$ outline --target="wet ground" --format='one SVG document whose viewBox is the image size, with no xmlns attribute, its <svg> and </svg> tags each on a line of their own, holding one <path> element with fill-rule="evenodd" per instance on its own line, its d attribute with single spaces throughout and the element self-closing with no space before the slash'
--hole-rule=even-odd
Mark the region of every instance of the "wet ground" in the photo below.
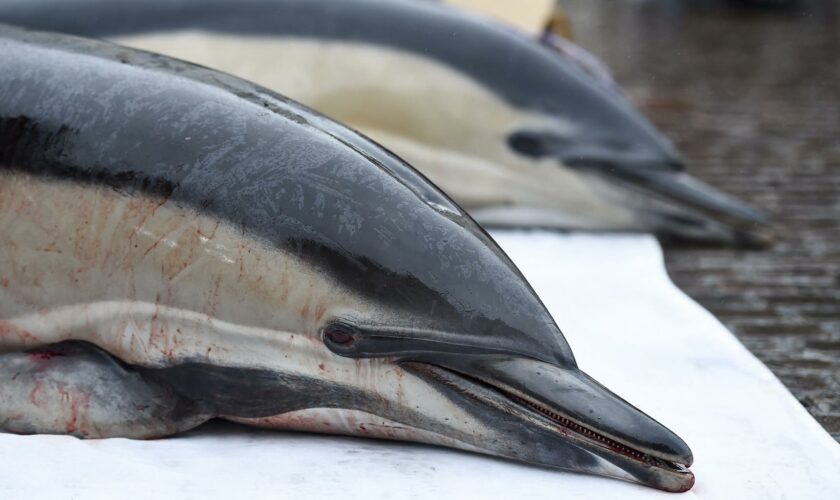
<svg viewBox="0 0 840 500">
<path fill-rule="evenodd" d="M 676 142 L 693 174 L 759 207 L 771 216 L 778 230 L 778 243 L 768 251 L 684 248 L 666 248 L 667 265 L 674 282 L 723 321 L 757 357 L 766 363 L 834 438 L 840 440 L 840 12 L 840 1 L 801 0 L 795 8 L 754 9 L 724 1 L 682 0 L 563 0 L 576 40 L 610 65 L 615 77 L 641 109 Z"/>
</svg>

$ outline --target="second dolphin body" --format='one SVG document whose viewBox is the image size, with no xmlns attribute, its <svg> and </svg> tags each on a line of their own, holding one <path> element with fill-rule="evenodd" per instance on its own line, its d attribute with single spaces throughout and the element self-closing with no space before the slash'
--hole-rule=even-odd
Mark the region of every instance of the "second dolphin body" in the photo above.
<svg viewBox="0 0 840 500">
<path fill-rule="evenodd" d="M 553 48 L 489 20 L 432 2 L 401 0 L 133 0 L 114 2 L 98 0 L 1 0 L 0 21 L 109 39 L 134 47 L 154 51 L 220 69 L 277 90 L 362 131 L 397 152 L 447 192 L 479 222 L 488 226 L 655 232 L 661 237 L 751 245 L 769 243 L 772 234 L 763 215 L 686 174 L 675 148 L 620 95 Z"/>
</svg>

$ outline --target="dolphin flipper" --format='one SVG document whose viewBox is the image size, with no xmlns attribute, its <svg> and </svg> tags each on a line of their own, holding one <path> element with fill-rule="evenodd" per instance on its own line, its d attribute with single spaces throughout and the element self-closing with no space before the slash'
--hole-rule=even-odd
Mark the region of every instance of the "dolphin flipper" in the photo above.
<svg viewBox="0 0 840 500">
<path fill-rule="evenodd" d="M 189 429 L 206 420 L 169 388 L 161 384 L 150 381 L 103 350 L 91 344 L 82 342 L 64 342 L 35 350 L 0 354 L 0 431 L 27 434 L 67 434 L 89 438 L 119 437 L 142 438 L 160 437 Z"/>
</svg>

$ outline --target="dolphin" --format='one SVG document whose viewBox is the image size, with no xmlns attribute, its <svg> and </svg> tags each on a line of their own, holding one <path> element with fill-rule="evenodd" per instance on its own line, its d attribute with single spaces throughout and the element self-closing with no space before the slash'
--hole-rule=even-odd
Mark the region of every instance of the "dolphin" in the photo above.
<svg viewBox="0 0 840 500">
<path fill-rule="evenodd" d="M 452 447 L 554 468 L 614 477 L 670 491 L 685 491 L 693 485 L 691 450 L 679 437 L 580 371 L 563 334 L 525 279 L 494 241 L 458 206 L 404 162 L 366 138 L 278 94 L 224 74 L 157 55 L 98 41 L 0 26 L 0 431 L 65 434 L 86 438 L 114 437 L 148 438 L 172 435 L 215 417 L 265 427 L 415 441 Z"/>
<path fill-rule="evenodd" d="M 456 200 L 481 224 L 491 227 L 530 227 L 580 230 L 653 232 L 662 238 L 752 246 L 770 243 L 773 233 L 762 214 L 686 174 L 676 149 L 598 72 L 571 55 L 583 51 L 549 36 L 537 41 L 496 22 L 434 2 L 389 0 L 125 0 L 1 0 L 0 21 L 100 38 L 209 66 L 264 85 L 360 130 L 406 159 Z"/>
</svg>

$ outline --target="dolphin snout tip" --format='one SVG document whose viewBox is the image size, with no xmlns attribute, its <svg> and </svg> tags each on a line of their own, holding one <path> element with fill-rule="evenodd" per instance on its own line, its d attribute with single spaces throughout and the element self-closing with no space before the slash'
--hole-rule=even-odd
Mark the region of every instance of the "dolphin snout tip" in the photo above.
<svg viewBox="0 0 840 500">
<path fill-rule="evenodd" d="M 662 487 L 664 490 L 675 493 L 683 493 L 691 490 L 694 486 L 696 481 L 696 477 L 690 470 L 686 469 L 680 476 L 680 478 L 672 485 Z"/>
</svg>

